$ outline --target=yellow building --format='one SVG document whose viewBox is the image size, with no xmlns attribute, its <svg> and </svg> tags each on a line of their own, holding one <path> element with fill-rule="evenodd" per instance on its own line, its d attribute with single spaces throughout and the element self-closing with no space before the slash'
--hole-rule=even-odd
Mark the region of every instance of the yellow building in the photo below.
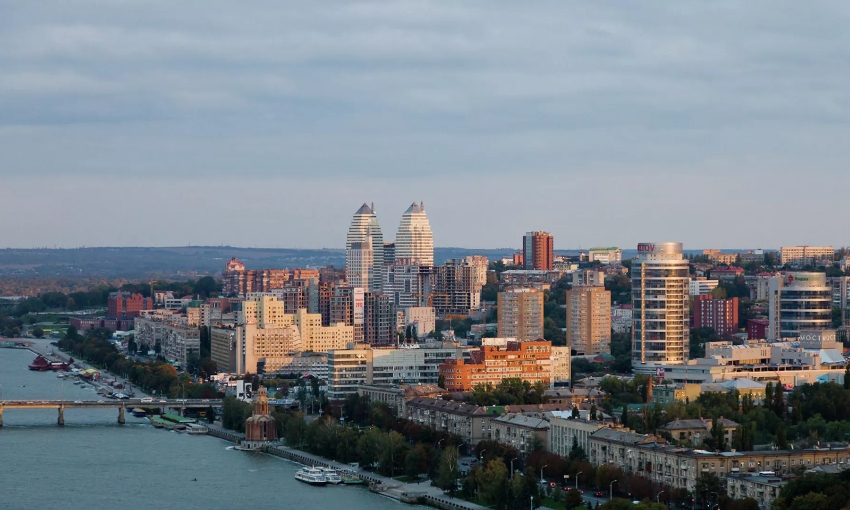
<svg viewBox="0 0 850 510">
<path fill-rule="evenodd" d="M 566 307 L 567 345 L 580 354 L 610 354 L 611 330 L 611 294 L 603 286 L 595 285 L 583 285 L 574 287 L 566 292 Z"/>
<path fill-rule="evenodd" d="M 498 337 L 503 338 L 514 338 L 520 341 L 531 341 L 543 338 L 544 315 L 543 310 L 543 294 L 540 290 L 528 288 L 516 288 L 507 290 L 498 294 Z"/>
<path fill-rule="evenodd" d="M 312 314 L 301 308 L 292 314 L 283 313 L 285 304 L 272 295 L 254 294 L 248 296 L 238 316 L 236 331 L 237 343 L 235 357 L 235 372 L 240 373 L 256 372 L 260 367 L 269 372 L 274 371 L 291 363 L 292 357 L 301 352 L 326 352 L 336 349 L 346 349 L 349 343 L 354 341 L 354 327 L 339 322 L 326 327 L 322 325 L 321 314 Z"/>
</svg>

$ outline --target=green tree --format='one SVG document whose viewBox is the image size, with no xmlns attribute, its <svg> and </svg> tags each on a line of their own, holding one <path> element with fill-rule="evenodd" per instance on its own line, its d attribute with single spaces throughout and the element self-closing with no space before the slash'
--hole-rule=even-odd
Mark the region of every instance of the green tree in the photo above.
<svg viewBox="0 0 850 510">
<path fill-rule="evenodd" d="M 786 411 L 786 407 L 784 397 L 784 393 L 782 385 L 780 382 L 777 382 L 774 388 L 772 405 L 773 411 L 779 418 L 784 418 Z"/>
<path fill-rule="evenodd" d="M 843 382 L 843 388 L 846 390 L 850 390 L 850 365 L 848 365 L 845 370 Z"/>
<path fill-rule="evenodd" d="M 448 491 L 453 496 L 456 489 L 456 481 L 459 474 L 457 465 L 459 458 L 459 453 L 456 447 L 452 446 L 448 446 L 443 451 L 441 455 L 437 479 L 435 484 L 442 489 Z"/>
<path fill-rule="evenodd" d="M 507 507 L 508 469 L 505 463 L 502 459 L 497 457 L 487 463 L 484 469 L 477 471 L 477 483 L 479 490 L 479 495 L 484 502 L 490 505 L 494 505 L 498 510 L 502 510 Z"/>
<path fill-rule="evenodd" d="M 44 335 L 44 331 L 41 327 L 37 326 L 36 325 L 33 329 L 32 334 L 35 338 L 42 338 Z"/>
<path fill-rule="evenodd" d="M 583 503 L 583 498 L 581 492 L 575 489 L 570 489 L 567 493 L 565 503 L 567 509 L 574 509 L 580 507 Z"/>
<path fill-rule="evenodd" d="M 776 434 L 777 439 L 776 440 L 776 446 L 780 449 L 788 449 L 788 443 L 786 429 L 784 422 L 780 423 L 780 424 Z"/>
<path fill-rule="evenodd" d="M 422 472 L 421 469 L 423 459 L 421 451 L 415 448 L 408 450 L 404 460 L 404 471 L 406 476 L 413 478 L 417 477 Z"/>
</svg>

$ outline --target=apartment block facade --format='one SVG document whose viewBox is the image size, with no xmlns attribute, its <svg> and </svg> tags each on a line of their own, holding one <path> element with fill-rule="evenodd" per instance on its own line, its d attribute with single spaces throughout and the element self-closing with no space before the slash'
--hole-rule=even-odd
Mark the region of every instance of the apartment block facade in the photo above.
<svg viewBox="0 0 850 510">
<path fill-rule="evenodd" d="M 784 246 L 780 248 L 780 264 L 785 265 L 801 267 L 807 265 L 828 265 L 832 264 L 835 254 L 834 246 L 804 246 Z"/>
<path fill-rule="evenodd" d="M 575 286 L 566 292 L 566 329 L 567 345 L 580 354 L 610 354 L 611 332 L 611 293 L 602 286 L 594 285 Z"/>
<path fill-rule="evenodd" d="M 495 385 L 507 378 L 519 378 L 533 383 L 540 382 L 550 386 L 552 378 L 551 341 L 531 341 L 521 342 L 503 339 L 485 339 L 485 344 L 471 354 L 471 360 L 451 359 L 442 364 L 439 370 L 444 379 L 446 389 L 450 391 L 471 391 L 475 386 L 488 383 Z"/>
<path fill-rule="evenodd" d="M 696 328 L 709 327 L 714 329 L 718 336 L 723 337 L 727 337 L 738 333 L 738 311 L 739 303 L 737 297 L 728 299 L 713 299 L 708 295 L 694 296 L 692 309 L 693 327 Z"/>
<path fill-rule="evenodd" d="M 532 270 L 552 270 L 554 261 L 553 236 L 547 232 L 539 231 L 527 232 L 523 238 L 523 259 L 525 269 Z"/>
<path fill-rule="evenodd" d="M 498 336 L 502 338 L 513 338 L 521 341 L 536 340 L 543 337 L 544 312 L 543 314 L 544 297 L 543 292 L 535 289 L 523 288 L 513 288 L 499 293 L 497 300 L 497 326 Z"/>
</svg>

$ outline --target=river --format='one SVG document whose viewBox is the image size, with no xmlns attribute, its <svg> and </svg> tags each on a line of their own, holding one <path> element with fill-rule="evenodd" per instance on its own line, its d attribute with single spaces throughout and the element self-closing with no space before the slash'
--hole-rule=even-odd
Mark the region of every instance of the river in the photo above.
<svg viewBox="0 0 850 510">
<path fill-rule="evenodd" d="M 401 510 L 410 506 L 372 493 L 363 486 L 311 487 L 296 481 L 293 477 L 300 465 L 264 454 L 234 451 L 228 442 L 208 436 L 195 436 L 152 428 L 146 419 L 135 418 L 127 413 L 125 426 L 117 424 L 117 410 L 65 409 L 65 427 L 56 426 L 56 410 L 12 410 L 3 412 L 4 425 L 0 430 L 0 508 L 7 510 L 67 509 L 74 510 L 175 508 L 180 509 L 287 509 L 308 510 L 344 506 L 344 510 Z M 57 378 L 54 372 L 32 372 L 26 368 L 35 356 L 27 350 L 0 349 L 0 398 L 8 400 L 75 399 L 93 399 L 98 396 L 86 386 Z"/>
</svg>

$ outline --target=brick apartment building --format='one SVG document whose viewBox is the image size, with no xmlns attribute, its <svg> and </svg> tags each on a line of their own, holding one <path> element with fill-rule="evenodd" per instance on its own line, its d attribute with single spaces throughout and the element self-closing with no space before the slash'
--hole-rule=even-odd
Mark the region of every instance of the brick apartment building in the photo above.
<svg viewBox="0 0 850 510">
<path fill-rule="evenodd" d="M 700 295 L 693 298 L 693 328 L 709 327 L 713 328 L 719 337 L 726 337 L 738 333 L 738 315 L 739 301 L 737 297 L 728 299 L 714 299 L 709 295 Z"/>
<path fill-rule="evenodd" d="M 485 344 L 477 351 L 472 352 L 470 361 L 459 359 L 450 359 L 441 364 L 439 371 L 444 380 L 446 389 L 450 391 L 471 391 L 475 386 L 488 383 L 497 384 L 507 378 L 520 378 L 532 383 L 541 382 L 549 386 L 552 377 L 551 342 L 543 340 L 522 342 L 499 339 L 485 339 Z"/>
<path fill-rule="evenodd" d="M 127 292 L 113 292 L 108 296 L 107 309 L 107 318 L 114 319 L 131 319 L 139 316 L 141 310 L 149 310 L 153 308 L 153 302 L 152 298 L 147 298 L 138 293 L 134 294 Z"/>
</svg>

